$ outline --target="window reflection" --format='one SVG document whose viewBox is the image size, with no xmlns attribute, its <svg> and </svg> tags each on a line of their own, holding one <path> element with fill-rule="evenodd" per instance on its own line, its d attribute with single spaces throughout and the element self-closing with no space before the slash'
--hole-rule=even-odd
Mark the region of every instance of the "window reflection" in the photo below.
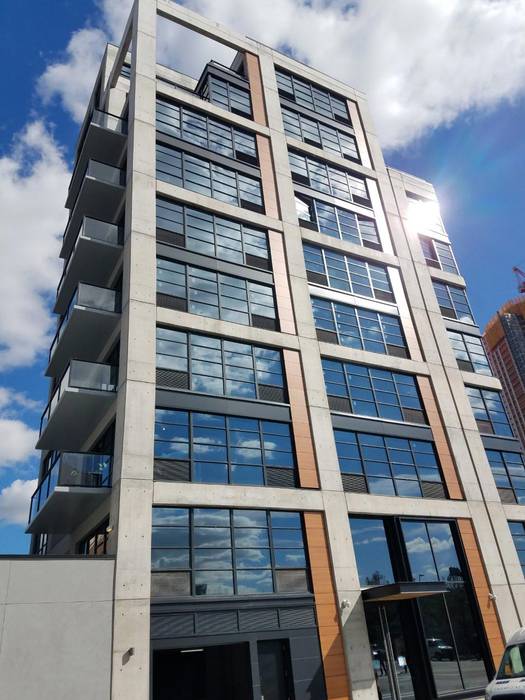
<svg viewBox="0 0 525 700">
<path fill-rule="evenodd" d="M 361 587 L 380 585 L 395 582 L 390 558 L 390 554 L 383 519 L 370 519 L 352 518 L 350 521 L 352 537 Z"/>
</svg>

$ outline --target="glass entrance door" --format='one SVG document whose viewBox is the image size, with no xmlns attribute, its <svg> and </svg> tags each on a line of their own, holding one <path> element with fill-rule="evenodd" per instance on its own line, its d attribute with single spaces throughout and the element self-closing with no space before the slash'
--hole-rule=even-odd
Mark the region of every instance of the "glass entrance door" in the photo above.
<svg viewBox="0 0 525 700">
<path fill-rule="evenodd" d="M 288 643 L 286 640 L 266 640 L 257 642 L 258 654 L 258 663 L 259 667 L 261 700 L 294 700 L 293 685 L 291 670 L 290 657 Z"/>
<path fill-rule="evenodd" d="M 372 653 L 374 671 L 380 700 L 416 700 L 412 675 L 414 664 L 406 645 L 401 604 L 397 603 L 365 604 L 365 610 Z"/>
</svg>

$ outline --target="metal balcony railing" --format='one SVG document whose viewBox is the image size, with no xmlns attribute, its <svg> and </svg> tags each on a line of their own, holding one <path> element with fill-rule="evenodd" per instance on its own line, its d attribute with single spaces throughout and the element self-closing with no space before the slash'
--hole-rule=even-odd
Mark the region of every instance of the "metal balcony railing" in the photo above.
<svg viewBox="0 0 525 700">
<path fill-rule="evenodd" d="M 96 488 L 101 487 L 107 487 L 111 486 L 112 456 L 92 453 L 53 452 L 50 461 L 50 466 L 41 482 L 35 491 L 31 499 L 29 522 L 30 524 L 57 486 L 82 487 Z"/>
<path fill-rule="evenodd" d="M 50 360 L 56 349 L 75 307 L 80 306 L 99 311 L 116 312 L 120 312 L 120 294 L 115 290 L 96 286 L 84 283 L 79 283 L 58 326 L 55 336 L 51 344 L 49 354 Z"/>
<path fill-rule="evenodd" d="M 62 376 L 60 381 L 47 406 L 42 415 L 40 423 L 40 434 L 41 436 L 62 396 L 67 389 L 81 389 L 108 392 L 115 392 L 117 387 L 118 367 L 106 364 L 76 360 L 72 360 Z"/>
</svg>

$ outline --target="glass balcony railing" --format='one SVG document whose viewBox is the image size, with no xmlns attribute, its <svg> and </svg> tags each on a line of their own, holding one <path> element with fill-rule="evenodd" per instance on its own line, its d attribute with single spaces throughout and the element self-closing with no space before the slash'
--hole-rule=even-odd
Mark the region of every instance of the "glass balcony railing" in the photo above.
<svg viewBox="0 0 525 700">
<path fill-rule="evenodd" d="M 76 148 L 76 152 L 77 156 L 81 153 L 85 140 L 86 135 L 90 125 L 93 124 L 107 129 L 123 135 L 127 134 L 127 121 L 124 119 L 100 110 L 94 109 L 90 117 L 84 123 Z"/>
<path fill-rule="evenodd" d="M 49 360 L 52 357 L 67 326 L 73 311 L 76 306 L 80 306 L 99 311 L 116 312 L 120 312 L 120 294 L 115 290 L 96 286 L 80 282 L 68 305 L 67 309 L 60 322 L 50 348 L 49 355 Z"/>
<path fill-rule="evenodd" d="M 74 190 L 74 201 L 66 205 L 70 208 L 69 220 L 71 220 L 79 194 L 83 182 L 88 178 L 114 186 L 125 186 L 126 182 L 126 175 L 125 171 L 117 167 L 92 159 L 91 158 L 88 162 L 82 178 L 75 186 Z M 71 187 L 76 179 L 76 173 L 74 173 L 71 181 L 70 190 L 70 197 L 72 193 Z M 63 236 L 65 237 L 69 229 L 67 225 Z"/>
<path fill-rule="evenodd" d="M 99 242 L 114 245 L 118 245 L 122 243 L 122 228 L 115 224 L 112 224 L 87 217 L 84 217 L 81 224 L 76 233 L 72 249 L 65 264 L 57 289 L 57 296 L 58 296 L 68 272 L 71 261 L 74 255 L 77 244 L 80 238 L 91 239 L 95 240 Z"/>
<path fill-rule="evenodd" d="M 111 484 L 112 456 L 92 453 L 66 453 L 53 452 L 49 461 L 50 466 L 41 482 L 35 491 L 31 499 L 29 522 L 33 520 L 57 486 L 84 487 L 109 487 Z"/>
<path fill-rule="evenodd" d="M 48 404 L 41 418 L 40 425 L 40 436 L 42 434 L 65 391 L 69 388 L 73 388 L 109 392 L 115 392 L 117 387 L 118 369 L 116 366 L 106 364 L 76 360 L 72 360 L 63 375 Z"/>
</svg>

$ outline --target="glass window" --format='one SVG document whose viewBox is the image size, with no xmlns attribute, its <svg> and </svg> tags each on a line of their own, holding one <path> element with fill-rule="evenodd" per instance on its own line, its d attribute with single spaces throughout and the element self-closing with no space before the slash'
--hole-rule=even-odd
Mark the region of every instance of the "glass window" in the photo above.
<svg viewBox="0 0 525 700">
<path fill-rule="evenodd" d="M 497 487 L 500 493 L 502 500 L 507 503 L 511 502 L 521 504 L 525 504 L 525 464 L 521 453 L 491 450 L 487 449 L 486 453 L 494 478 Z"/>
<path fill-rule="evenodd" d="M 497 675 L 497 680 L 522 679 L 525 677 L 525 643 L 520 643 L 506 648 Z"/>
<path fill-rule="evenodd" d="M 426 419 L 414 376 L 354 364 L 336 361 L 323 358 L 322 363 L 326 388 L 330 407 L 334 410 L 390 420 L 425 423 Z"/>
<path fill-rule="evenodd" d="M 474 324 L 474 320 L 465 291 L 461 288 L 450 285 L 433 280 L 433 286 L 441 312 L 444 317 L 456 319 L 462 322 Z"/>
<path fill-rule="evenodd" d="M 295 196 L 296 207 L 299 223 L 315 229 L 322 233 L 342 240 L 346 240 L 359 245 L 381 250 L 381 246 L 375 220 L 366 216 L 307 197 L 301 194 Z"/>
<path fill-rule="evenodd" d="M 478 337 L 458 332 L 447 330 L 448 335 L 456 358 L 460 369 L 486 375 L 492 375 L 490 365 L 483 346 L 482 339 Z"/>
<path fill-rule="evenodd" d="M 281 422 L 157 408 L 155 426 L 155 459 L 183 461 L 188 465 L 190 481 L 204 483 L 229 483 L 245 485 L 270 485 L 276 470 L 295 471 L 295 459 L 291 433 L 289 424 Z"/>
<path fill-rule="evenodd" d="M 156 148 L 157 160 L 157 178 L 164 181 L 239 207 L 244 207 L 258 211 L 264 211 L 261 185 L 260 180 L 249 176 L 245 174 L 161 144 L 157 144 Z"/>
<path fill-rule="evenodd" d="M 391 286 L 388 271 L 386 267 L 368 262 L 327 249 L 303 243 L 303 249 L 308 281 L 340 291 L 385 301 L 394 302 L 395 300 Z"/>
<path fill-rule="evenodd" d="M 290 151 L 289 156 L 292 178 L 297 183 L 306 185 L 317 191 L 325 193 L 337 198 L 369 206 L 371 205 L 365 178 L 350 173 L 337 167 L 315 159 Z"/>
<path fill-rule="evenodd" d="M 427 265 L 441 269 L 455 274 L 459 274 L 451 246 L 447 243 L 422 236 L 420 236 L 420 241 L 422 249 Z"/>
<path fill-rule="evenodd" d="M 312 111 L 335 120 L 345 122 L 349 124 L 350 120 L 345 99 L 315 85 L 278 69 L 276 75 L 278 88 L 281 95 Z"/>
<path fill-rule="evenodd" d="M 309 590 L 302 521 L 300 513 L 278 513 L 256 510 L 232 510 L 212 508 L 185 509 L 166 507 L 153 509 L 152 546 L 153 596 L 156 596 L 155 577 L 158 573 L 170 572 L 176 577 L 185 576 L 184 583 L 178 582 L 168 590 L 188 595 L 208 596 L 269 594 L 283 592 L 304 592 Z"/>
<path fill-rule="evenodd" d="M 178 263 L 164 258 L 157 258 L 157 292 L 160 296 L 159 303 L 195 314 L 274 330 L 278 328 L 273 290 L 271 287 L 248 280 L 196 267 Z M 178 300 L 163 299 L 164 295 Z"/>
<path fill-rule="evenodd" d="M 522 569 L 524 575 L 525 577 L 525 522 L 508 522 L 509 526 L 514 543 Z"/>
<path fill-rule="evenodd" d="M 255 137 L 250 133 L 184 106 L 173 103 L 157 97 L 156 106 L 156 130 L 232 158 L 257 162 L 257 153 Z"/>
<path fill-rule="evenodd" d="M 409 357 L 402 328 L 398 317 L 318 298 L 312 297 L 311 301 L 318 338 L 329 342 L 334 342 L 344 346 L 403 357 Z"/>
<path fill-rule="evenodd" d="M 286 395 L 281 352 L 270 348 L 196 334 L 157 327 L 157 351 L 156 360 L 158 369 L 178 371 L 178 382 L 172 388 L 182 388 L 205 393 L 282 402 L 286 401 Z M 171 375 L 163 381 L 172 381 Z"/>
<path fill-rule="evenodd" d="M 334 429 L 334 433 L 340 469 L 343 475 L 352 475 L 353 479 L 349 481 L 350 487 L 345 490 L 385 495 L 393 495 L 411 497 L 423 497 L 427 494 L 426 485 L 432 488 L 437 484 L 444 484 L 434 448 L 432 442 L 389 437 Z"/>
<path fill-rule="evenodd" d="M 465 389 L 468 397 L 479 429 L 481 433 L 498 435 L 503 436 L 514 436 L 499 392 L 486 389 L 482 389 L 466 386 Z"/>
<path fill-rule="evenodd" d="M 360 584 L 363 587 L 393 583 L 394 579 L 389 548 L 386 535 L 383 519 L 350 518 L 350 525 Z"/>
<path fill-rule="evenodd" d="M 285 133 L 291 137 L 332 152 L 343 157 L 360 162 L 357 150 L 355 137 L 351 134 L 327 125 L 312 118 L 307 117 L 286 107 L 282 107 L 282 113 Z"/>
<path fill-rule="evenodd" d="M 251 117 L 251 104 L 249 90 L 242 88 L 216 76 L 208 76 L 207 80 L 204 84 L 200 92 L 200 97 L 209 101 L 228 111 L 236 113 L 246 117 Z"/>
<path fill-rule="evenodd" d="M 108 530 L 109 521 L 107 519 L 86 537 L 79 542 L 78 547 L 78 552 L 85 556 L 99 556 L 107 554 Z M 38 549 L 42 550 L 41 545 Z M 39 552 L 44 554 L 46 552 Z"/>
</svg>

